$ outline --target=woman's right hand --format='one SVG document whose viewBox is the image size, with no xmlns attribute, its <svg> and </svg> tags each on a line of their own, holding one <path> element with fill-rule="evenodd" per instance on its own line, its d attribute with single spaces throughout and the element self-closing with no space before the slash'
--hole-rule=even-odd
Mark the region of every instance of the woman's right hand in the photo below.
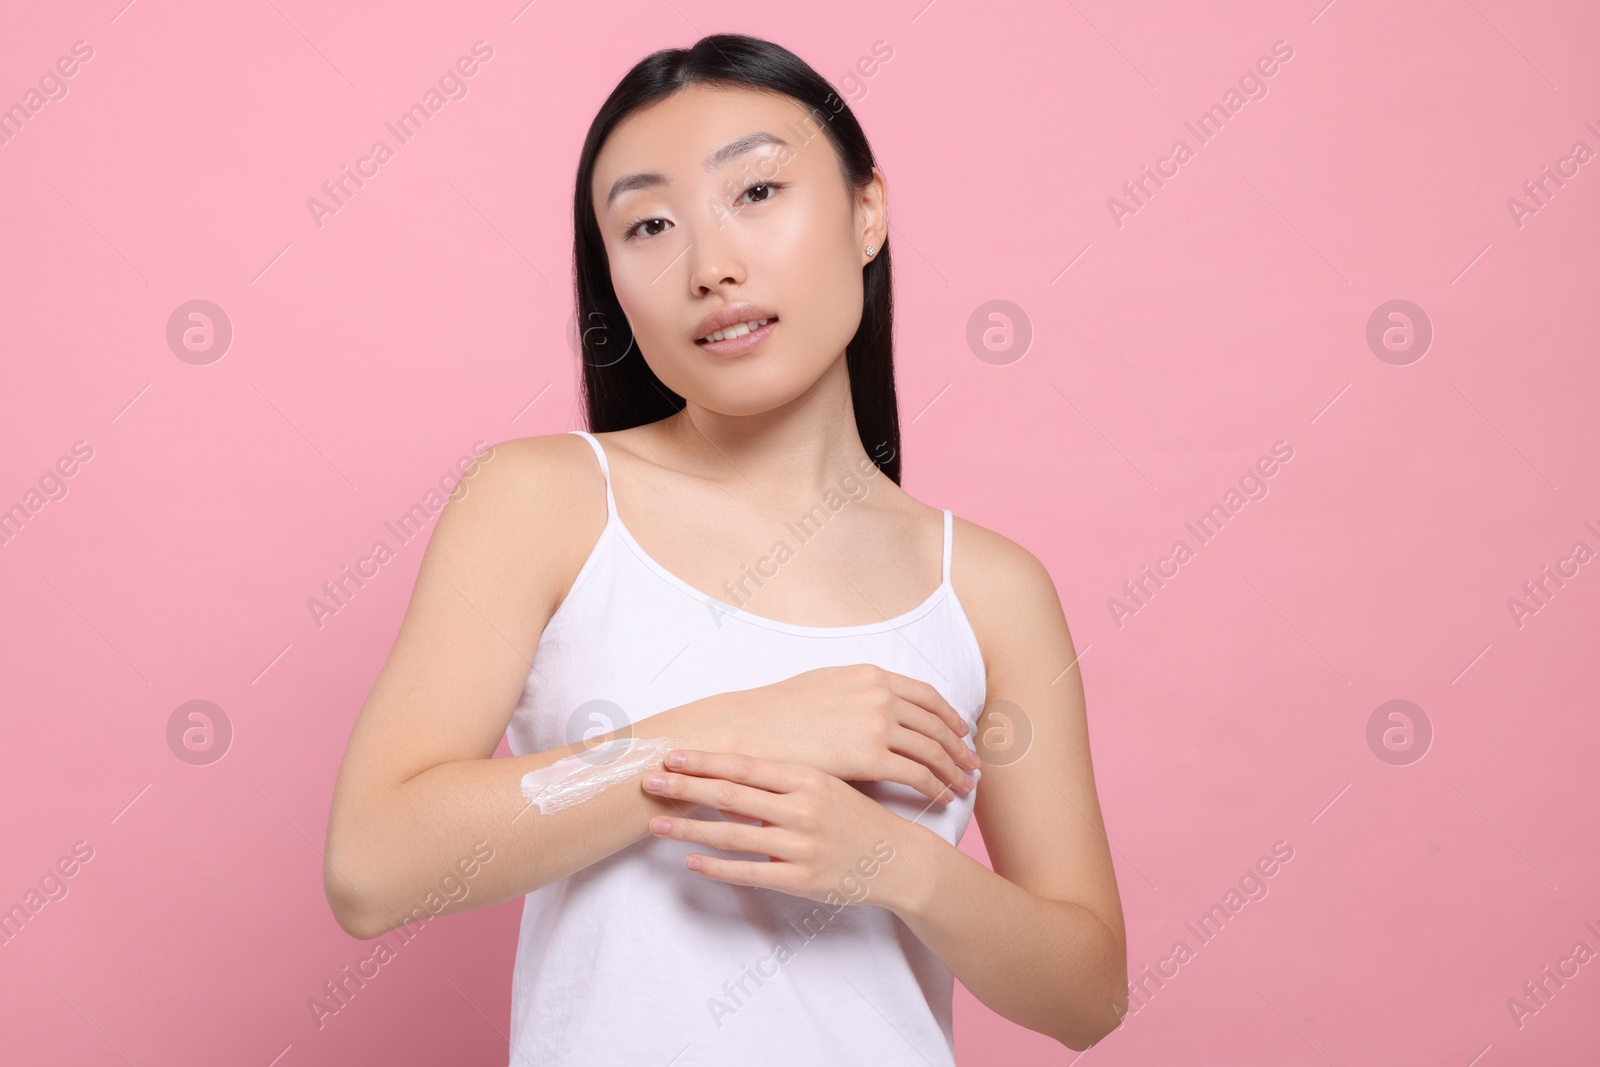
<svg viewBox="0 0 1600 1067">
<path fill-rule="evenodd" d="M 966 740 L 972 728 L 933 685 L 868 663 L 812 669 L 770 685 L 721 694 L 706 703 L 707 713 L 726 717 L 721 724 L 733 741 L 732 750 L 765 759 L 807 764 L 845 781 L 894 781 L 910 787 L 935 800 L 953 800 L 946 787 L 964 794 L 975 784 L 963 769 L 977 769 L 981 762 Z"/>
</svg>

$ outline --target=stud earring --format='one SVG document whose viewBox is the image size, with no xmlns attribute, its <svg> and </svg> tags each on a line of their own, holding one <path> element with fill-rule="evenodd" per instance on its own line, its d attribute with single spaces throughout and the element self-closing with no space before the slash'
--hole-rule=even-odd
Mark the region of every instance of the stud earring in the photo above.
<svg viewBox="0 0 1600 1067">
<path fill-rule="evenodd" d="M 869 257 L 875 254 L 875 247 L 870 245 L 866 247 L 866 251 Z"/>
</svg>

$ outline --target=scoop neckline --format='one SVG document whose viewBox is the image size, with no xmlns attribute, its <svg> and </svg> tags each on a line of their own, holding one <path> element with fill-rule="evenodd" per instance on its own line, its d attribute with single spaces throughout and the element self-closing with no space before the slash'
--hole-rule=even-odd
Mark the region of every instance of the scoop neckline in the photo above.
<svg viewBox="0 0 1600 1067">
<path fill-rule="evenodd" d="M 942 578 L 940 583 L 920 604 L 896 616 L 875 622 L 837 626 L 819 626 L 785 622 L 732 606 L 707 594 L 665 567 L 644 549 L 613 507 L 608 522 L 641 562 L 666 582 L 709 607 L 714 607 L 725 617 L 737 619 L 759 626 L 804 636 L 843 637 L 896 630 L 930 612 L 954 590 L 949 578 Z"/>
</svg>

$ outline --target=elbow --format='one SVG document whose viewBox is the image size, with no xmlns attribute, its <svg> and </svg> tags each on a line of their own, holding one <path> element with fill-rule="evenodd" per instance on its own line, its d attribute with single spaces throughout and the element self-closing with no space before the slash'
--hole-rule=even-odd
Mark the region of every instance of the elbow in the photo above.
<svg viewBox="0 0 1600 1067">
<path fill-rule="evenodd" d="M 1129 1009 L 1129 988 L 1124 965 L 1116 967 L 1109 983 L 1101 983 L 1094 993 L 1088 1010 L 1075 1012 L 1065 1028 L 1052 1036 L 1073 1051 L 1085 1051 L 1122 1026 Z"/>
<path fill-rule="evenodd" d="M 369 941 L 380 936 L 391 927 L 381 922 L 387 880 L 376 863 L 383 857 L 356 845 L 375 839 L 375 834 L 336 805 L 330 817 L 329 828 L 324 842 L 322 871 L 324 894 L 332 914 L 339 927 L 355 939 Z"/>
<path fill-rule="evenodd" d="M 1067 1048 L 1079 1052 L 1087 1050 L 1121 1027 L 1128 1008 L 1128 999 L 1125 993 L 1117 997 L 1109 997 L 1101 1001 L 1103 1008 L 1086 1019 L 1073 1019 L 1071 1027 L 1052 1036 Z"/>
<path fill-rule="evenodd" d="M 336 922 L 342 930 L 353 938 L 364 941 L 369 941 L 381 935 L 384 931 L 375 924 L 371 923 L 367 916 L 348 903 L 338 901 L 330 897 L 329 901 L 331 910 Z"/>
<path fill-rule="evenodd" d="M 331 856 L 325 858 L 323 879 L 325 896 L 335 921 L 349 935 L 360 940 L 370 940 L 381 935 L 385 931 L 372 917 L 369 896 L 348 875 Z"/>
</svg>

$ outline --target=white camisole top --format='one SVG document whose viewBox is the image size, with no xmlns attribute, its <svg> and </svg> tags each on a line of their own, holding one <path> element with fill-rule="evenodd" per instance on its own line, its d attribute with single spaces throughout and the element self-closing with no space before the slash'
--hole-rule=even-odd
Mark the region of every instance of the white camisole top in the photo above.
<svg viewBox="0 0 1600 1067">
<path fill-rule="evenodd" d="M 952 973 L 892 911 L 870 901 L 829 908 L 825 903 L 766 888 L 725 883 L 686 869 L 684 857 L 705 847 L 648 834 L 627 847 L 525 897 L 514 967 L 510 1043 L 512 1067 L 647 1065 L 654 1067 L 816 1067 L 953 1067 Z M 943 581 L 920 605 L 894 618 L 860 625 L 821 627 L 776 621 L 715 600 L 668 571 L 641 548 L 617 514 L 604 448 L 592 434 L 576 429 L 593 447 L 605 480 L 608 520 L 567 595 L 544 629 L 506 737 L 515 756 L 562 747 L 715 693 L 760 687 L 822 666 L 872 663 L 933 685 L 970 724 L 985 704 L 986 674 L 977 639 L 950 581 L 953 513 L 944 510 Z M 969 823 L 976 792 L 941 805 L 900 782 L 852 782 L 852 786 L 957 845 Z M 721 821 L 721 812 L 699 804 L 686 817 Z M 809 533 L 790 523 L 792 552 Z M 849 503 L 843 495 L 826 503 L 833 513 Z"/>
</svg>

